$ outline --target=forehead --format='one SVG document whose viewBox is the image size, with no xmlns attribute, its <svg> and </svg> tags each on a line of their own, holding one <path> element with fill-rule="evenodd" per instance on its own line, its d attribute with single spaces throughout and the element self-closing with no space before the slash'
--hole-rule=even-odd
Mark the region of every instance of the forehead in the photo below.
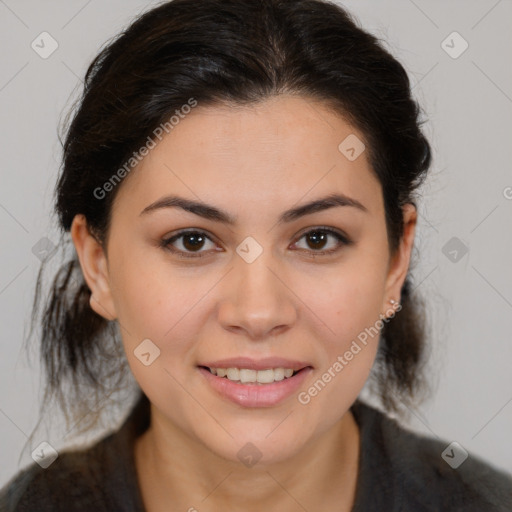
<svg viewBox="0 0 512 512">
<path fill-rule="evenodd" d="M 190 113 L 181 116 L 178 123 L 149 152 L 123 182 L 116 198 L 115 209 L 127 206 L 140 210 L 166 193 L 177 193 L 190 198 L 207 200 L 225 205 L 234 204 L 237 210 L 258 205 L 261 200 L 267 205 L 299 202 L 306 195 L 309 199 L 337 191 L 353 197 L 378 209 L 381 192 L 380 186 L 369 164 L 363 144 L 363 136 L 341 117 L 319 102 L 301 97 L 284 95 L 272 98 L 250 106 L 235 106 L 221 105 L 203 106 L 199 103 Z M 344 141 L 360 153 L 354 160 Z"/>
</svg>

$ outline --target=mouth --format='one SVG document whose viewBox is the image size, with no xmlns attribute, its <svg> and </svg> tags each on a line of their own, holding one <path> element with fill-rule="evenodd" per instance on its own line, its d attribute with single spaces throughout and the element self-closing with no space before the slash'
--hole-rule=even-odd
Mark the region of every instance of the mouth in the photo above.
<svg viewBox="0 0 512 512">
<path fill-rule="evenodd" d="M 198 367 L 209 371 L 212 375 L 245 385 L 265 385 L 291 378 L 307 367 L 296 370 L 289 368 L 277 367 L 279 368 L 269 368 L 261 370 L 258 370 L 246 368 L 240 368 L 232 367 L 228 368 L 201 366 Z"/>
<path fill-rule="evenodd" d="M 253 408 L 258 407 L 270 407 L 278 405 L 297 391 L 307 377 L 313 370 L 313 366 L 300 363 L 287 362 L 287 365 L 279 366 L 266 366 L 263 362 L 249 364 L 237 366 L 215 365 L 201 365 L 197 367 L 211 389 L 225 400 L 243 407 Z M 253 368 L 259 365 L 259 369 Z"/>
</svg>

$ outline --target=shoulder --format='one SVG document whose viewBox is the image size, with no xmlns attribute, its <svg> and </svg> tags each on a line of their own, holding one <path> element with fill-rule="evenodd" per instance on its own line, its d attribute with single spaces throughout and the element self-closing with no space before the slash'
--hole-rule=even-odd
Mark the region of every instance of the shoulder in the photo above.
<svg viewBox="0 0 512 512">
<path fill-rule="evenodd" d="M 0 512 L 112 512 L 135 512 L 144 510 L 142 498 L 138 485 L 133 451 L 135 439 L 148 428 L 150 421 L 149 400 L 142 392 L 124 422 L 118 429 L 108 433 L 90 447 L 77 450 L 64 449 L 46 469 L 35 462 L 19 472 L 0 490 Z"/>
<path fill-rule="evenodd" d="M 366 474 L 370 473 L 387 482 L 385 491 L 392 496 L 397 510 L 414 510 L 489 511 L 512 511 L 512 475 L 498 469 L 478 457 L 467 452 L 459 445 L 437 438 L 426 437 L 402 427 L 398 422 L 372 407 L 361 402 L 356 402 L 353 412 L 357 422 L 360 426 L 362 451 L 361 458 Z"/>
<path fill-rule="evenodd" d="M 105 492 L 105 472 L 109 464 L 108 455 L 108 447 L 112 440 L 112 435 L 108 435 L 91 447 L 83 450 L 70 450 L 61 452 L 55 461 L 45 469 L 35 462 L 18 472 L 0 491 L 0 511 L 5 512 L 61 512 L 94 510 L 98 511 L 107 510 L 104 505 L 109 502 Z"/>
</svg>

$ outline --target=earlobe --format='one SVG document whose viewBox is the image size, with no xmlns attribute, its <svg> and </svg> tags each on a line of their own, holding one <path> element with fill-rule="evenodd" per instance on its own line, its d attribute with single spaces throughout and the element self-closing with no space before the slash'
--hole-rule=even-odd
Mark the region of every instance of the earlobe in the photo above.
<svg viewBox="0 0 512 512">
<path fill-rule="evenodd" d="M 410 259 L 414 242 L 417 219 L 417 214 L 415 206 L 410 203 L 403 205 L 404 230 L 403 235 L 398 248 L 390 264 L 387 277 L 384 301 L 386 304 L 390 298 L 400 302 L 400 296 L 401 290 L 409 269 Z"/>
<path fill-rule="evenodd" d="M 108 320 L 114 320 L 116 317 L 116 313 L 109 282 L 108 270 L 106 258 L 104 251 L 101 245 L 89 231 L 85 215 L 79 214 L 74 217 L 70 232 L 79 260 L 80 264 L 85 280 L 91 291 L 90 306 L 99 315 Z"/>
</svg>

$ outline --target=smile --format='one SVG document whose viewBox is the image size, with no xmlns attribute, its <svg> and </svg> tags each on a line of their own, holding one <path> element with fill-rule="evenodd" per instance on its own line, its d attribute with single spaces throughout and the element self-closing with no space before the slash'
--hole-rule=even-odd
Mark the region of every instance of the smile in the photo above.
<svg viewBox="0 0 512 512">
<path fill-rule="evenodd" d="M 241 368 L 221 368 L 198 366 L 198 370 L 204 377 L 209 388 L 222 398 L 243 407 L 253 408 L 262 407 L 270 407 L 278 405 L 296 392 L 314 368 L 308 366 L 296 371 L 279 367 L 260 370 Z"/>
<path fill-rule="evenodd" d="M 286 379 L 292 377 L 295 372 L 293 369 L 285 368 L 273 368 L 260 370 L 233 368 L 209 368 L 210 372 L 214 375 L 244 384 L 254 383 L 263 384 L 267 384 Z"/>
</svg>

